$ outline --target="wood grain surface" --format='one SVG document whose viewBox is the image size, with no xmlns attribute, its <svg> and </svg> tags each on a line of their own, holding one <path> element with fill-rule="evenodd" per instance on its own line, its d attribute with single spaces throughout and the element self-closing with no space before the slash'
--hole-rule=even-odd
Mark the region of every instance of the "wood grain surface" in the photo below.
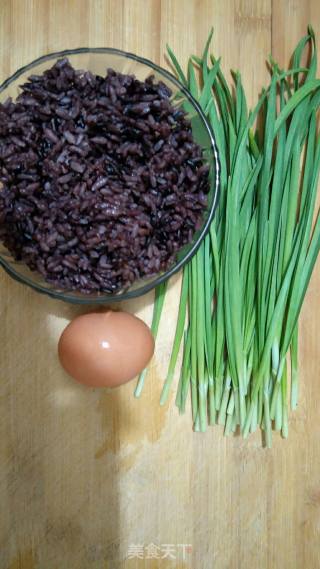
<svg viewBox="0 0 320 569">
<path fill-rule="evenodd" d="M 56 349 L 59 334 L 70 319 L 84 310 L 39 295 L 11 280 L 3 271 L 0 276 L 1 344 L 0 379 L 0 569 L 319 569 L 320 565 L 320 421 L 320 347 L 317 321 L 320 317 L 320 267 L 319 263 L 304 305 L 300 336 L 301 398 L 298 410 L 291 416 L 288 442 L 275 435 L 272 450 L 262 449 L 259 433 L 245 441 L 238 437 L 225 439 L 220 428 L 210 428 L 206 434 L 192 433 L 190 414 L 179 417 L 172 398 L 166 407 L 159 408 L 159 393 L 166 369 L 175 322 L 180 283 L 178 277 L 170 285 L 153 365 L 141 400 L 133 399 L 133 384 L 112 392 L 86 389 L 70 381 L 58 364 Z M 320 0 L 0 0 L 0 80 L 42 54 L 66 48 L 85 46 L 112 46 L 132 51 L 166 66 L 165 47 L 167 41 L 184 64 L 190 54 L 201 52 L 210 27 L 215 26 L 213 51 L 222 57 L 224 70 L 240 69 L 252 104 L 267 79 L 266 58 L 271 51 L 283 66 L 287 64 L 293 48 L 311 21 L 320 39 Z M 150 322 L 153 295 L 123 305 Z M 151 543 L 161 547 L 152 554 Z M 183 556 L 183 544 L 189 545 Z"/>
</svg>

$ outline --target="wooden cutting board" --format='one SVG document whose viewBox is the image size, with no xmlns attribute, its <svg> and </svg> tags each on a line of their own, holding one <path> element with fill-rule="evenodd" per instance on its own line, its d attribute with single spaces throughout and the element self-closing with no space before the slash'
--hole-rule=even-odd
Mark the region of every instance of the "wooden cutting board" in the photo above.
<svg viewBox="0 0 320 569">
<path fill-rule="evenodd" d="M 112 392 L 89 390 L 73 383 L 59 367 L 56 350 L 58 337 L 68 320 L 85 310 L 64 304 L 39 295 L 13 281 L 2 271 L 0 277 L 1 341 L 0 378 L 0 569 L 258 569 L 318 569 L 320 565 L 320 421 L 320 350 L 318 324 L 320 316 L 320 267 L 319 263 L 304 305 L 300 336 L 301 394 L 299 409 L 290 418 L 290 434 L 288 442 L 275 435 L 272 450 L 263 450 L 259 434 L 248 439 L 224 438 L 220 427 L 211 428 L 206 434 L 192 433 L 190 411 L 179 417 L 172 397 L 167 407 L 159 408 L 159 394 L 168 361 L 179 295 L 180 278 L 171 281 L 153 364 L 141 400 L 132 398 L 133 384 Z M 310 21 L 320 36 L 320 3 L 316 0 L 68 0 L 0 0 L 0 81 L 20 67 L 46 52 L 81 46 L 112 46 L 132 51 L 166 66 L 165 49 L 167 41 L 184 64 L 191 53 L 201 53 L 211 24 L 215 27 L 213 51 L 222 56 L 224 70 L 240 69 L 251 103 L 267 80 L 265 60 L 271 51 L 281 65 L 286 65 L 293 48 Z M 153 294 L 123 306 L 150 322 Z"/>
</svg>

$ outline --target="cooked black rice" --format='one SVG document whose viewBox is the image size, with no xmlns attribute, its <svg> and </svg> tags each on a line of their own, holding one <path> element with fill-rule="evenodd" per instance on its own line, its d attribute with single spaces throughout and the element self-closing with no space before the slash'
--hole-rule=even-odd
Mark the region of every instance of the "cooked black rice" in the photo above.
<svg viewBox="0 0 320 569">
<path fill-rule="evenodd" d="M 105 78 L 86 71 L 74 70 L 67 59 L 62 59 L 40 76 L 31 76 L 14 103 L 10 98 L 0 106 L 0 238 L 16 260 L 22 260 L 33 270 L 39 271 L 47 281 L 59 288 L 80 291 L 84 293 L 118 291 L 129 286 L 133 281 L 167 269 L 174 260 L 178 250 L 192 239 L 194 232 L 200 225 L 209 187 L 208 168 L 204 163 L 201 148 L 194 142 L 190 124 L 181 108 L 174 107 L 170 101 L 171 91 L 164 83 L 155 81 L 152 75 L 143 82 L 130 75 L 123 75 L 109 68 Z"/>
</svg>

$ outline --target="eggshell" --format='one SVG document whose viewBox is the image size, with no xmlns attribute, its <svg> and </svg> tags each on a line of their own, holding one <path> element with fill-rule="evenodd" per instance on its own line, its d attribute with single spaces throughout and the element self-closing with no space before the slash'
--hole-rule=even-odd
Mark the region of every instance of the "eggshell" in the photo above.
<svg viewBox="0 0 320 569">
<path fill-rule="evenodd" d="M 146 367 L 154 352 L 154 339 L 148 326 L 140 319 L 129 313 L 111 310 L 106 312 L 94 312 L 76 317 L 64 330 L 59 341 L 58 352 L 61 363 L 66 372 L 77 381 L 91 387 L 115 387 L 131 380 Z"/>
</svg>

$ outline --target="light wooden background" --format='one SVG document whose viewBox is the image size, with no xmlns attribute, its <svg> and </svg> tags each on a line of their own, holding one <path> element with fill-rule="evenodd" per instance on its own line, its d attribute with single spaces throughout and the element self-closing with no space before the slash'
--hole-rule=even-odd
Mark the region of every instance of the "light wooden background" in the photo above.
<svg viewBox="0 0 320 569">
<path fill-rule="evenodd" d="M 320 569 L 320 382 L 320 351 L 318 325 L 320 314 L 320 268 L 318 264 L 303 311 L 300 346 L 302 390 L 299 410 L 290 418 L 290 439 L 286 442 L 275 436 L 273 450 L 262 450 L 259 434 L 244 442 L 239 438 L 223 439 L 220 428 L 213 428 L 204 435 L 192 433 L 189 414 L 179 418 L 172 399 L 166 408 L 159 409 L 158 398 L 167 363 L 174 326 L 179 280 L 170 287 L 152 371 L 140 402 L 132 398 L 132 384 L 114 392 L 90 391 L 75 384 L 60 370 L 56 353 L 57 340 L 66 322 L 81 310 L 43 297 L 13 282 L 2 271 L 0 279 L 0 380 L 0 569 L 7 569 L 228 569 Z M 215 26 L 214 53 L 223 57 L 224 70 L 240 68 L 251 103 L 267 79 L 265 60 L 270 51 L 285 66 L 294 46 L 310 21 L 320 36 L 320 0 L 0 0 L 0 81 L 22 65 L 47 52 L 79 46 L 113 46 L 133 51 L 165 66 L 165 46 L 167 41 L 184 63 L 190 53 L 200 53 L 211 25 Z M 146 544 L 163 544 L 192 544 L 185 559 L 125 559 L 130 545 Z M 125 307 L 151 321 L 152 294 Z"/>
</svg>

